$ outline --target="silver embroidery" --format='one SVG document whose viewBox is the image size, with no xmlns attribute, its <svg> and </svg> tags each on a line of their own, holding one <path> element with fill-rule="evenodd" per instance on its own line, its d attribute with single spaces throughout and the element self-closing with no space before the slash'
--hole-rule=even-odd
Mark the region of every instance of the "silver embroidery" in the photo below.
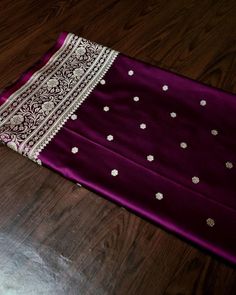
<svg viewBox="0 0 236 295">
<path fill-rule="evenodd" d="M 54 103 L 51 101 L 47 101 L 49 102 L 44 102 L 42 106 L 42 110 L 45 112 L 47 112 L 51 111 L 54 107 Z"/>
<path fill-rule="evenodd" d="M 215 136 L 218 135 L 218 131 L 216 129 L 212 129 L 214 130 L 211 130 L 211 134 Z"/>
<path fill-rule="evenodd" d="M 137 96 L 133 97 L 133 100 L 136 102 L 140 101 L 139 100 L 139 98 L 140 97 Z"/>
<path fill-rule="evenodd" d="M 180 146 L 182 149 L 186 149 L 188 146 L 186 142 L 182 142 L 181 141 Z"/>
<path fill-rule="evenodd" d="M 231 169 L 233 168 L 233 163 L 229 161 L 228 160 L 225 164 L 226 168 Z"/>
<path fill-rule="evenodd" d="M 111 175 L 115 177 L 116 176 L 118 175 L 118 170 L 117 169 L 113 169 L 111 172 Z"/>
<path fill-rule="evenodd" d="M 172 118 L 176 118 L 177 116 L 178 115 L 174 112 L 171 112 L 170 115 Z"/>
<path fill-rule="evenodd" d="M 200 105 L 202 106 L 206 106 L 207 103 L 206 100 L 205 101 L 204 99 L 200 101 Z"/>
<path fill-rule="evenodd" d="M 58 86 L 59 82 L 57 79 L 53 78 L 54 79 L 50 79 L 47 83 L 47 85 L 49 90 L 57 86 Z"/>
<path fill-rule="evenodd" d="M 128 73 L 129 76 L 133 76 L 134 75 L 134 71 L 133 70 L 129 70 Z"/>
<path fill-rule="evenodd" d="M 154 161 L 154 156 L 152 155 L 148 155 L 147 158 L 148 161 L 150 162 Z"/>
<path fill-rule="evenodd" d="M 74 76 L 78 78 L 79 78 L 84 74 L 84 70 L 81 68 L 76 68 L 73 72 Z"/>
<path fill-rule="evenodd" d="M 20 125 L 21 124 L 24 122 L 24 116 L 20 115 L 16 115 L 14 116 L 10 119 L 10 123 L 12 128 L 16 125 Z"/>
<path fill-rule="evenodd" d="M 207 225 L 210 227 L 216 226 L 215 225 L 215 220 L 211 218 L 208 218 L 206 221 Z"/>
<path fill-rule="evenodd" d="M 77 116 L 78 115 L 75 114 L 71 115 L 71 119 L 74 120 L 78 119 L 77 118 Z"/>
<path fill-rule="evenodd" d="M 78 153 L 78 148 L 77 147 L 73 147 L 71 150 L 72 153 L 74 154 Z"/>
<path fill-rule="evenodd" d="M 198 184 L 200 181 L 199 177 L 195 176 L 192 177 L 192 181 L 194 184 Z"/>
<path fill-rule="evenodd" d="M 61 128 L 64 124 L 87 97 L 103 77 L 110 67 L 117 56 L 118 52 L 76 36 L 72 34 L 68 34 L 63 46 L 53 55 L 46 65 L 34 74 L 27 83 L 9 97 L 5 103 L 0 108 L 0 140 L 4 142 L 11 148 L 35 161 L 37 160 L 39 154 Z"/>
<path fill-rule="evenodd" d="M 163 91 L 168 91 L 168 85 L 163 85 L 162 88 Z"/>
<path fill-rule="evenodd" d="M 110 111 L 109 110 L 109 107 L 107 106 L 106 106 L 102 109 L 106 112 Z"/>
<path fill-rule="evenodd" d="M 146 124 L 145 123 L 141 123 L 140 125 L 140 129 L 144 129 L 142 130 L 146 129 Z"/>
<path fill-rule="evenodd" d="M 86 53 L 86 49 L 84 47 L 80 47 L 76 49 L 76 52 L 77 56 L 81 56 L 85 54 Z"/>
<path fill-rule="evenodd" d="M 163 195 L 161 192 L 159 192 L 155 194 L 157 200 L 162 200 L 164 196 Z"/>
<path fill-rule="evenodd" d="M 107 138 L 108 141 L 113 141 L 114 138 L 113 135 L 108 135 Z"/>
</svg>

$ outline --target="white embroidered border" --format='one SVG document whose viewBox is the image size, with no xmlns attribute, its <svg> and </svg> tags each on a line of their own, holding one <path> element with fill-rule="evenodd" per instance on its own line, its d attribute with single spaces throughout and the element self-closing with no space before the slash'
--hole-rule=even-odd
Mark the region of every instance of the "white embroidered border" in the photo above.
<svg viewBox="0 0 236 295">
<path fill-rule="evenodd" d="M 76 36 L 72 34 L 68 34 L 62 46 L 50 59 L 47 64 L 35 73 L 32 76 L 21 88 L 11 95 L 5 103 L 0 108 L 0 140 L 5 143 L 11 148 L 39 163 L 38 157 L 40 153 L 62 127 L 75 110 L 79 107 L 92 91 L 103 77 L 111 66 L 118 54 L 118 52 Z"/>
<path fill-rule="evenodd" d="M 45 73 L 47 74 L 47 70 L 50 68 L 54 68 L 54 64 L 57 59 L 60 58 L 63 53 L 66 53 L 68 48 L 67 47 L 73 37 L 73 34 L 69 33 L 71 34 L 68 34 L 62 46 L 54 53 L 46 64 L 32 75 L 28 81 L 20 88 L 11 95 L 4 104 L 0 106 L 0 112 L 1 112 L 7 108 L 12 101 L 14 101 L 15 98 L 23 93 L 23 91 L 30 87 L 34 83 L 36 82 L 39 76 Z M 55 69 L 53 73 L 57 70 Z"/>
<path fill-rule="evenodd" d="M 88 85 L 87 84 L 87 89 L 84 90 L 77 99 L 73 106 L 64 113 L 62 117 L 59 118 L 59 122 L 49 131 L 47 137 L 40 143 L 34 148 L 30 154 L 30 158 L 36 161 L 40 153 L 44 148 L 53 138 L 66 122 L 70 117 L 79 107 L 85 100 L 93 90 L 99 82 L 109 69 L 116 58 L 118 54 L 119 53 L 113 51 L 110 56 L 103 68 L 100 74 L 95 77 L 93 81 L 93 82 Z"/>
</svg>

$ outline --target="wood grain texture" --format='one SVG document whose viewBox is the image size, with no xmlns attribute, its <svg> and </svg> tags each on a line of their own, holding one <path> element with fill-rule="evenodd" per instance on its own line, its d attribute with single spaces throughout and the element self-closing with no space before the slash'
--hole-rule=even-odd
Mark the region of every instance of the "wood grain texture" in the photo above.
<svg viewBox="0 0 236 295">
<path fill-rule="evenodd" d="M 8 261 L 0 266 L 0 294 L 9 294 L 5 291 L 15 287 L 17 294 L 17 284 L 14 280 L 14 276 L 28 274 L 33 272 L 38 279 L 43 278 L 39 287 L 34 276 L 28 283 L 24 294 L 41 294 L 37 288 L 47 288 L 42 294 L 48 294 L 50 282 L 56 294 L 122 295 L 203 294 L 236 295 L 236 271 L 233 267 L 184 241 L 94 194 L 77 186 L 51 171 L 39 166 L 0 145 L 0 261 Z M 20 0 L 16 1 L 0 0 L 0 89 L 13 81 L 48 49 L 52 46 L 60 31 L 69 31 L 102 44 L 109 46 L 128 55 L 217 87 L 236 93 L 236 2 L 232 0 L 186 0 L 170 1 L 132 0 L 82 1 L 64 0 L 59 1 L 41 0 Z M 10 280 L 6 275 L 11 266 L 13 273 Z M 30 283 L 35 288 L 27 293 Z M 40 267 L 41 263 L 44 271 L 42 276 Z M 11 265 L 13 259 L 15 268 Z"/>
</svg>

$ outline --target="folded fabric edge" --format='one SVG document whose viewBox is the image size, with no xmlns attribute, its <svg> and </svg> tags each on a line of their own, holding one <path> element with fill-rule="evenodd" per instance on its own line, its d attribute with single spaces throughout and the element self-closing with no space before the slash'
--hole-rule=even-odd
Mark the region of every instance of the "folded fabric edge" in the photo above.
<svg viewBox="0 0 236 295">
<path fill-rule="evenodd" d="M 53 112 L 46 116 L 44 122 L 47 126 L 41 125 L 36 122 L 37 126 L 34 126 L 30 132 L 40 132 L 39 128 L 46 130 L 43 135 L 40 136 L 35 144 L 29 148 L 26 143 L 27 139 L 22 140 L 21 144 L 17 144 L 8 140 L 7 145 L 14 150 L 15 150 L 34 161 L 38 161 L 38 155 L 46 146 L 63 126 L 70 116 L 82 103 L 89 95 L 109 69 L 119 53 L 119 52 L 113 50 L 106 47 L 77 36 L 71 33 L 63 32 L 59 36 L 54 46 L 44 55 L 41 58 L 35 65 L 28 70 L 12 85 L 5 90 L 0 96 L 0 112 L 3 114 L 6 108 L 13 103 L 16 103 L 15 99 L 26 89 L 23 88 L 27 87 L 40 77 L 38 77 L 44 70 L 44 68 L 50 66 L 50 62 L 55 63 L 57 59 L 58 55 L 62 55 L 63 47 L 68 48 L 69 46 L 73 48 L 71 40 L 74 39 L 78 47 L 81 42 L 88 42 L 97 48 L 96 55 L 94 51 L 94 62 L 87 69 L 83 79 L 80 79 L 78 83 L 81 85 L 85 82 L 83 91 L 78 92 L 77 96 L 73 94 L 68 98 L 66 96 L 57 102 L 57 105 L 61 105 L 67 101 L 67 106 L 63 112 L 64 113 L 57 113 L 53 123 L 50 117 L 53 116 Z M 28 98 L 28 96 L 21 96 L 25 102 Z M 0 118 L 0 122 L 6 121 L 6 118 Z M 54 113 L 57 109 L 54 105 Z"/>
<path fill-rule="evenodd" d="M 129 211 L 133 214 L 140 217 L 153 224 L 159 226 L 164 230 L 165 230 L 186 242 L 186 243 L 191 242 L 193 246 L 200 246 L 201 250 L 205 251 L 210 255 L 216 255 L 217 259 L 222 259 L 231 265 L 236 265 L 236 257 L 232 255 L 225 251 L 221 248 L 208 243 L 193 235 L 192 234 L 182 230 L 179 226 L 170 222 L 164 220 L 156 215 L 147 213 L 147 211 L 141 209 L 141 208 L 126 202 L 118 197 L 117 198 L 113 195 L 108 196 L 107 192 L 104 192 L 97 187 L 94 189 L 91 183 L 80 180 L 79 185 L 97 194 L 119 206 L 123 207 Z M 52 170 L 51 168 L 46 166 L 48 169 Z M 69 179 L 73 182 L 75 180 Z M 59 173 L 63 176 L 63 174 Z"/>
<path fill-rule="evenodd" d="M 24 71 L 15 82 L 11 84 L 0 92 L 0 107 L 9 97 L 10 96 L 19 89 L 26 83 L 27 83 L 34 74 L 35 73 L 39 70 L 46 65 L 51 58 L 62 46 L 63 45 L 66 38 L 69 33 L 67 32 L 61 32 L 53 46 L 45 53 L 29 68 Z"/>
</svg>

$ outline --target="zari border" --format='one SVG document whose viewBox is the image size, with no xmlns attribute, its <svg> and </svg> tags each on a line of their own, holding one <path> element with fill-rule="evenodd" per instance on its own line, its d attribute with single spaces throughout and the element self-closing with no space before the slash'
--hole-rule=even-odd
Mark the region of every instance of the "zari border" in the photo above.
<svg viewBox="0 0 236 295">
<path fill-rule="evenodd" d="M 103 66 L 99 74 L 94 77 L 93 81 L 81 92 L 75 101 L 75 103 L 60 117 L 58 121 L 48 133 L 47 137 L 42 141 L 29 153 L 30 158 L 34 160 L 37 160 L 40 153 L 53 138 L 63 126 L 70 117 L 80 106 L 86 99 L 90 94 L 99 82 L 104 76 L 112 65 L 118 54 L 118 52 L 112 51 L 111 52 L 106 62 Z"/>
<path fill-rule="evenodd" d="M 38 161 L 39 154 L 63 126 L 69 118 L 90 94 L 109 69 L 119 53 L 111 49 L 79 37 L 73 34 L 62 33 L 59 37 L 55 45 L 34 67 L 29 70 L 12 86 L 4 91 L 0 96 L 0 140 L 11 148 L 34 161 Z"/>
</svg>

